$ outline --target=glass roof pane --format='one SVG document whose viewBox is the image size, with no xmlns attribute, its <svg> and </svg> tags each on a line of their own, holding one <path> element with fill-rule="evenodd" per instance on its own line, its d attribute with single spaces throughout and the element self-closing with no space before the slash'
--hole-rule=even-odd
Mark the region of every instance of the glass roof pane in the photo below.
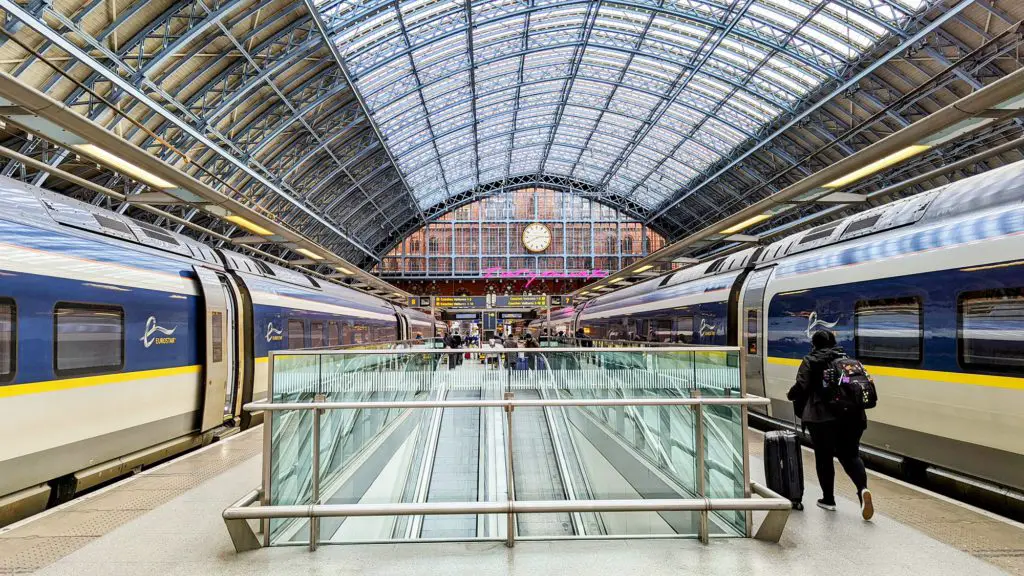
<svg viewBox="0 0 1024 576">
<path fill-rule="evenodd" d="M 598 193 L 622 195 L 650 209 L 686 189 L 708 167 L 731 154 L 776 118 L 797 106 L 825 82 L 836 80 L 840 71 L 884 40 L 890 29 L 908 25 L 914 16 L 936 0 L 674 0 L 662 3 L 565 3 L 554 0 L 397 0 L 366 9 L 353 3 L 322 4 L 347 24 L 335 36 L 353 80 L 413 192 L 423 206 L 511 174 L 547 173 L 572 177 L 599 188 Z"/>
</svg>

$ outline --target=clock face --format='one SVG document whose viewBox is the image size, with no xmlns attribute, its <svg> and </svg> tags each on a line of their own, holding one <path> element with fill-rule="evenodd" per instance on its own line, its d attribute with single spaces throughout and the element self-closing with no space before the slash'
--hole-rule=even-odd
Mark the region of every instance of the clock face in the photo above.
<svg viewBox="0 0 1024 576">
<path fill-rule="evenodd" d="M 525 248 L 531 252 L 542 252 L 550 246 L 551 242 L 551 231 L 546 225 L 539 223 L 531 223 L 523 230 L 522 237 L 522 242 Z"/>
</svg>

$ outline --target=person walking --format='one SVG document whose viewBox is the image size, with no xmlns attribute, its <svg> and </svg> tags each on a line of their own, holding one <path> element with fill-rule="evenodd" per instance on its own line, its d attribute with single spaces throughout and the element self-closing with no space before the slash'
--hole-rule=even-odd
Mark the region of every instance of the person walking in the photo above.
<svg viewBox="0 0 1024 576">
<path fill-rule="evenodd" d="M 504 349 L 516 348 L 518 347 L 518 343 L 511 329 L 507 334 L 503 344 Z M 505 366 L 507 370 L 513 370 L 516 360 L 516 355 L 512 353 L 505 354 Z"/>
<path fill-rule="evenodd" d="M 835 473 L 833 457 L 837 458 L 856 488 L 861 506 L 862 517 L 866 520 L 871 519 L 874 512 L 872 495 L 867 486 L 867 478 L 865 466 L 859 454 L 860 439 L 868 424 L 864 409 L 838 410 L 826 397 L 824 388 L 826 371 L 836 359 L 846 357 L 845 351 L 837 344 L 834 333 L 826 330 L 819 330 L 812 335 L 812 351 L 804 357 L 798 370 L 795 383 L 787 395 L 794 404 L 794 409 L 810 433 L 814 450 L 816 470 L 823 497 L 817 501 L 818 507 L 831 511 L 837 510 L 834 494 Z"/>
<path fill-rule="evenodd" d="M 531 332 L 527 332 L 525 335 L 524 343 L 523 347 L 531 349 L 539 347 Z M 531 352 L 525 354 L 528 369 L 535 370 L 536 368 L 536 353 Z"/>
</svg>

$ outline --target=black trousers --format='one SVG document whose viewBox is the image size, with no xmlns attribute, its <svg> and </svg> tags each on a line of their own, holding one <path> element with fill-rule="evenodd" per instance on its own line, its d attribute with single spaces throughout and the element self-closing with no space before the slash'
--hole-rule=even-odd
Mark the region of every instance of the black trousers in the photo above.
<svg viewBox="0 0 1024 576">
<path fill-rule="evenodd" d="M 833 462 L 833 457 L 837 458 L 857 489 L 858 494 L 867 487 L 867 477 L 864 463 L 859 455 L 859 446 L 864 427 L 860 421 L 837 420 L 828 422 L 814 423 L 807 423 L 814 447 L 816 471 L 824 498 L 827 502 L 834 502 L 834 492 L 835 472 Z"/>
</svg>

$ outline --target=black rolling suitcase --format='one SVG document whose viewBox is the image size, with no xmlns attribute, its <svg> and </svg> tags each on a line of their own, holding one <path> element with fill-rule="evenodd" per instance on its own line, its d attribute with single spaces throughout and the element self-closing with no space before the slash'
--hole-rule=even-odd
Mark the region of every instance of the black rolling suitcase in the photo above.
<svg viewBox="0 0 1024 576">
<path fill-rule="evenodd" d="M 798 436 L 794 431 L 788 430 L 766 432 L 764 439 L 764 456 L 765 474 L 768 488 L 791 501 L 795 510 L 803 510 L 802 500 L 804 492 L 804 479 L 801 450 Z"/>
</svg>

